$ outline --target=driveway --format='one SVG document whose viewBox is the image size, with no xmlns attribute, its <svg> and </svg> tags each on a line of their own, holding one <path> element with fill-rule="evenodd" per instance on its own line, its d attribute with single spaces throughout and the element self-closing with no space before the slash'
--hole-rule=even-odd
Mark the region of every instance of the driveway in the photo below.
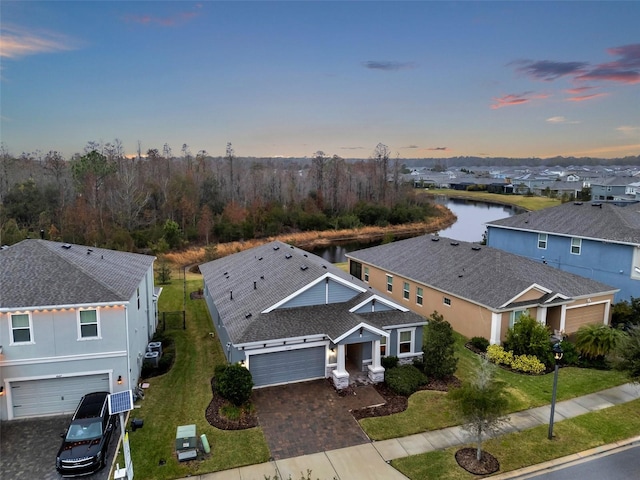
<svg viewBox="0 0 640 480">
<path fill-rule="evenodd" d="M 0 477 L 4 479 L 19 480 L 58 480 L 62 478 L 55 469 L 55 463 L 56 455 L 62 441 L 60 435 L 69 424 L 71 415 L 58 416 L 0 422 Z M 83 478 L 90 480 L 107 480 L 109 475 L 109 468 L 113 459 L 115 449 L 120 432 L 119 427 L 112 437 L 107 458 L 107 467 L 97 473 Z"/>
<path fill-rule="evenodd" d="M 363 444 L 371 442 L 349 410 L 385 403 L 383 399 L 372 386 L 352 387 L 353 394 L 341 397 L 325 379 L 258 389 L 253 392 L 253 399 L 260 425 L 263 430 L 273 459 L 278 460 Z"/>
</svg>

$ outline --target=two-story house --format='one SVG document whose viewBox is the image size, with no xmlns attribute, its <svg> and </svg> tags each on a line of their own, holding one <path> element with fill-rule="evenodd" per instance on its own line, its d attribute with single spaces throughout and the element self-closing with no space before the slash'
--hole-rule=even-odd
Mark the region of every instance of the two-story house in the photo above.
<svg viewBox="0 0 640 480">
<path fill-rule="evenodd" d="M 605 177 L 591 182 L 591 201 L 615 201 L 619 202 L 635 200 L 635 196 L 629 193 L 629 185 L 634 181 L 634 177 Z"/>
<path fill-rule="evenodd" d="M 6 420 L 38 416 L 72 413 L 83 395 L 95 391 L 115 392 L 131 388 L 137 384 L 148 343 L 156 329 L 158 291 L 154 287 L 153 264 L 156 257 L 44 240 L 29 239 L 0 250 L 0 419 Z"/>
<path fill-rule="evenodd" d="M 365 374 L 373 383 L 384 380 L 383 356 L 392 355 L 407 363 L 422 355 L 422 336 L 425 319 L 333 265 L 322 258 L 281 242 L 276 241 L 200 265 L 204 280 L 204 295 L 217 335 L 229 362 L 239 362 L 251 371 L 255 387 L 260 387 L 329 377 L 337 388 L 347 388 L 352 378 Z"/>
<path fill-rule="evenodd" d="M 629 300 L 631 296 L 640 297 L 640 203 L 631 203 L 622 206 L 604 202 L 575 202 L 533 212 L 528 212 L 487 223 L 487 245 L 516 254 L 526 258 L 614 286 L 619 289 L 615 300 Z"/>
</svg>

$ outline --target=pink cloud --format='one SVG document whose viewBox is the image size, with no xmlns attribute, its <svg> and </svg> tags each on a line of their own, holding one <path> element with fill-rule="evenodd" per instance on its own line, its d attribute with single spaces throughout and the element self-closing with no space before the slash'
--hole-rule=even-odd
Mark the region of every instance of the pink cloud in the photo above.
<svg viewBox="0 0 640 480">
<path fill-rule="evenodd" d="M 606 51 L 611 55 L 621 57 L 616 60 L 597 65 L 592 69 L 576 77 L 577 80 L 597 80 L 612 81 L 627 84 L 633 84 L 640 83 L 640 44 L 632 44 L 623 46 L 611 48 Z"/>
<path fill-rule="evenodd" d="M 520 105 L 522 104 L 529 103 L 531 100 L 548 98 L 550 96 L 547 94 L 532 94 L 532 92 L 527 92 L 520 94 L 510 94 L 504 95 L 500 97 L 494 97 L 494 101 L 495 103 L 491 105 L 491 109 L 497 109 L 508 106 Z"/>
<path fill-rule="evenodd" d="M 579 102 L 590 100 L 608 95 L 608 93 L 597 93 L 595 94 L 585 95 L 570 97 L 566 99 L 564 100 L 566 101 Z"/>
</svg>

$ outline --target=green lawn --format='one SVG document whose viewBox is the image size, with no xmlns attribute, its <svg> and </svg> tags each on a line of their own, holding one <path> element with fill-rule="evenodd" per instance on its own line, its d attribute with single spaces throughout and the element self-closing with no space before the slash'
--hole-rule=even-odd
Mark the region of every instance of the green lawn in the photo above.
<svg viewBox="0 0 640 480">
<path fill-rule="evenodd" d="M 533 465 L 636 436 L 640 433 L 640 399 L 627 403 L 559 422 L 554 425 L 554 441 L 547 440 L 548 426 L 542 425 L 522 432 L 505 435 L 483 442 L 483 449 L 496 457 L 500 463 L 500 472 L 506 472 Z M 392 466 L 409 478 L 415 480 L 460 480 L 478 477 L 467 472 L 458 465 L 454 456 L 459 447 L 453 447 L 448 449 L 398 459 L 391 462 Z"/>
<path fill-rule="evenodd" d="M 385 417 L 367 418 L 360 420 L 360 424 L 369 437 L 374 440 L 384 440 L 447 427 L 459 424 L 452 407 L 447 401 L 446 394 L 429 391 L 420 391 L 409 397 L 409 405 L 406 411 Z M 498 368 L 496 376 L 507 383 L 511 413 L 551 403 L 553 374 L 535 376 L 518 374 Z M 557 401 L 564 400 L 591 393 L 625 383 L 627 380 L 621 372 L 566 367 L 559 370 Z M 461 380 L 469 379 L 474 363 L 478 361 L 477 355 L 464 347 L 465 339 L 456 333 L 456 355 L 459 359 L 456 375 Z"/>
<path fill-rule="evenodd" d="M 209 425 L 205 418 L 205 411 L 212 398 L 210 382 L 215 365 L 226 362 L 219 341 L 209 335 L 213 328 L 204 300 L 190 300 L 188 294 L 202 286 L 202 280 L 187 280 L 187 329 L 166 331 L 175 341 L 176 358 L 173 368 L 165 375 L 149 379 L 150 386 L 143 401 L 139 402 L 140 408 L 131 412 L 132 417 L 144 419 L 144 428 L 130 433 L 130 443 L 136 479 L 171 479 L 227 469 L 244 465 L 259 463 L 269 460 L 269 452 L 262 430 L 258 428 L 240 431 L 223 431 Z M 206 434 L 212 449 L 211 455 L 205 461 L 178 463 L 174 452 L 176 427 L 185 424 L 197 424 L 197 435 Z M 159 311 L 181 311 L 184 298 L 182 280 L 174 280 L 171 285 L 165 286 L 159 300 Z"/>
<path fill-rule="evenodd" d="M 427 195 L 443 195 L 455 198 L 463 198 L 494 203 L 514 205 L 532 211 L 539 210 L 550 207 L 560 205 L 561 201 L 558 199 L 552 199 L 547 197 L 516 195 L 506 195 L 482 192 L 466 191 L 462 191 L 447 189 L 430 189 L 423 192 Z"/>
</svg>

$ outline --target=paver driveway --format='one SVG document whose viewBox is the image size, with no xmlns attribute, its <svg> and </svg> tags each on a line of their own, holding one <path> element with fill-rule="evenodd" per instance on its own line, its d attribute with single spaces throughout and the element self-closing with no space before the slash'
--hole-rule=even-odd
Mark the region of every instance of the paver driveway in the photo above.
<svg viewBox="0 0 640 480">
<path fill-rule="evenodd" d="M 312 381 L 258 389 L 254 391 L 253 398 L 260 424 L 263 429 L 272 457 L 276 460 L 310 454 L 362 444 L 370 441 L 348 410 L 384 403 L 384 399 L 370 386 L 353 387 L 353 395 L 340 396 L 326 380 Z"/>
</svg>

